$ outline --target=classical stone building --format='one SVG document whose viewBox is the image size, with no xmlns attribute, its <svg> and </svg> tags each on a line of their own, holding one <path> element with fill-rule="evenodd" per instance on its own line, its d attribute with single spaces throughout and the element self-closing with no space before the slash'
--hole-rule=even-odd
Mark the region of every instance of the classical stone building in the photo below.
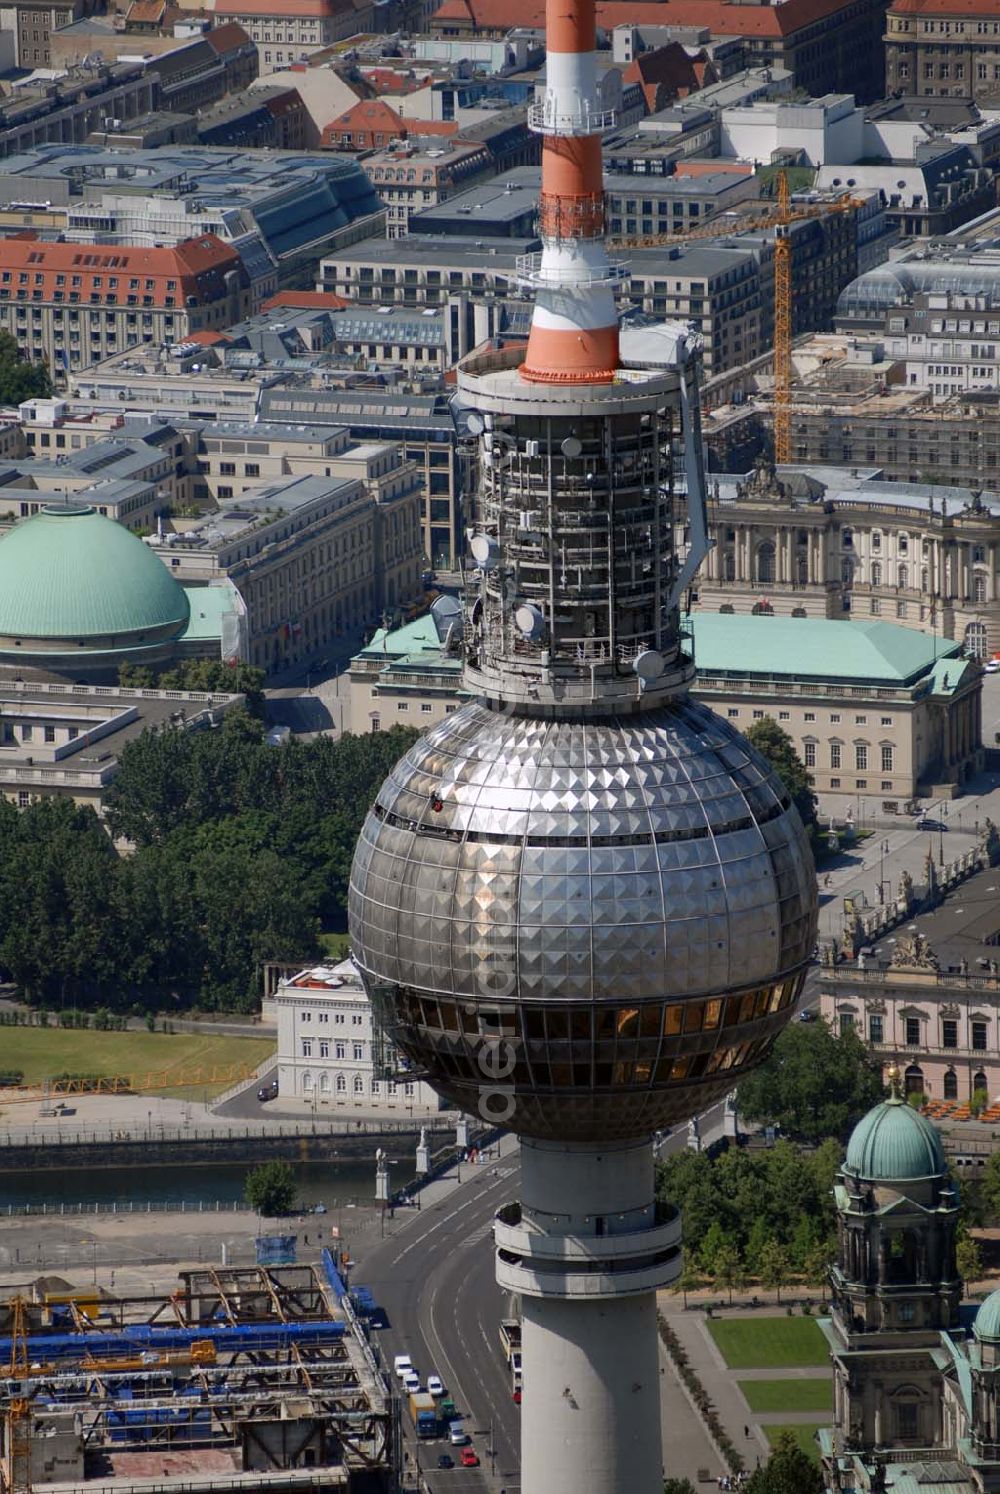
<svg viewBox="0 0 1000 1494">
<path fill-rule="evenodd" d="M 277 1009 L 278 1029 L 277 1058 L 280 1095 L 313 1103 L 318 1113 L 435 1114 L 442 1106 L 432 1087 L 417 1078 L 393 1080 L 377 1077 L 386 1069 L 387 1055 L 375 1053 L 376 1037 L 370 1003 L 352 960 L 305 969 L 282 981 L 273 999 Z"/>
<path fill-rule="evenodd" d="M 698 668 L 693 694 L 745 730 L 766 716 L 779 722 L 812 774 L 821 805 L 842 814 L 849 804 L 861 822 L 873 804 L 900 809 L 918 792 L 948 797 L 981 764 L 980 733 L 981 671 L 960 657 L 958 647 L 888 624 L 710 614 L 702 611 L 687 618 Z M 436 638 L 432 619 L 421 619 L 400 630 L 380 634 L 351 661 L 351 723 L 356 733 L 380 730 L 398 723 L 429 727 L 455 708 L 460 680 L 457 663 Z"/>
<path fill-rule="evenodd" d="M 890 954 L 883 952 L 822 967 L 819 973 L 821 1013 L 837 1033 L 853 1029 L 867 1044 L 874 1058 L 901 1071 L 905 1092 L 927 1095 L 936 1103 L 968 1104 L 975 1091 L 984 1091 L 992 1098 L 1000 1094 L 1000 970 L 993 941 L 1000 929 L 993 892 L 997 873 L 987 862 L 996 852 L 995 830 L 986 822 L 979 827 L 983 869 L 963 884 L 963 893 L 948 898 L 933 911 L 913 914 L 913 935 L 898 933 Z M 886 905 L 914 909 L 913 888 L 883 884 Z M 936 860 L 949 836 L 933 836 L 929 845 L 931 879 L 937 875 Z M 958 822 L 953 804 L 948 820 Z M 880 952 L 890 947 L 879 940 Z"/>
<path fill-rule="evenodd" d="M 920 484 L 881 482 L 876 470 L 783 468 L 780 477 L 763 459 L 745 480 L 717 476 L 715 501 L 710 510 L 710 529 L 715 543 L 698 577 L 698 611 L 890 620 L 940 639 L 961 642 L 968 654 L 981 659 L 1000 649 L 1000 502 L 992 495 Z"/>
<path fill-rule="evenodd" d="M 959 1200 L 936 1128 L 904 1102 L 895 1082 L 889 1099 L 864 1116 L 852 1134 L 835 1191 L 839 1251 L 832 1272 L 832 1311 L 820 1325 L 829 1345 L 834 1371 L 834 1425 L 819 1432 L 826 1488 L 833 1494 L 911 1494 L 994 1494 L 1000 1487 L 1000 1292 L 994 1292 L 977 1311 L 960 1305 L 964 1287 L 957 1268 L 955 1248 Z"/>
</svg>

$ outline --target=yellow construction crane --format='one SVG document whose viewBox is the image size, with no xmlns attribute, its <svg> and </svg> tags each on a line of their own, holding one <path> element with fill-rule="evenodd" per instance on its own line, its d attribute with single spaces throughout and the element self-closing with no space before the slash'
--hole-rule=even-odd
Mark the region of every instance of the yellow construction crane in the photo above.
<svg viewBox="0 0 1000 1494">
<path fill-rule="evenodd" d="M 774 253 L 774 304 L 773 419 L 774 460 L 777 465 L 789 462 L 791 455 L 791 432 L 790 417 L 792 361 L 792 280 L 790 227 L 791 219 L 790 198 L 787 173 L 781 170 L 778 174 L 778 203 L 775 226 Z"/>
<path fill-rule="evenodd" d="M 626 250 L 656 247 L 774 228 L 774 401 L 773 406 L 775 463 L 787 463 L 791 458 L 790 418 L 792 364 L 792 274 L 790 225 L 795 222 L 847 211 L 862 206 L 862 200 L 846 194 L 833 201 L 792 206 L 786 170 L 777 172 L 777 206 L 767 213 L 737 217 L 728 222 L 715 218 L 697 228 L 676 233 L 609 239 L 609 248 Z"/>
<path fill-rule="evenodd" d="M 31 1403 L 27 1393 L 29 1366 L 26 1305 L 23 1298 L 16 1296 L 10 1301 L 11 1321 L 11 1352 L 8 1370 L 11 1383 L 6 1421 L 7 1443 L 3 1469 L 4 1494 L 32 1494 L 31 1467 Z"/>
</svg>

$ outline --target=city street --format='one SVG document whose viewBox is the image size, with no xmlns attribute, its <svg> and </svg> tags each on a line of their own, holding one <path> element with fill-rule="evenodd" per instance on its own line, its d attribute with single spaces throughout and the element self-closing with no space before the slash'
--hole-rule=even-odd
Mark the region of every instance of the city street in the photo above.
<svg viewBox="0 0 1000 1494">
<path fill-rule="evenodd" d="M 824 940 L 840 934 L 843 921 L 843 897 L 852 892 L 862 892 L 870 905 L 878 905 L 880 883 L 885 901 L 896 895 L 903 870 L 908 871 L 916 885 L 925 882 L 924 861 L 930 850 L 938 866 L 974 845 L 980 828 L 988 816 L 1000 825 L 1000 774 L 983 774 L 967 786 L 967 792 L 955 800 L 922 804 L 929 818 L 944 829 L 918 830 L 916 817 L 899 817 L 899 821 L 879 815 L 873 824 L 876 801 L 862 799 L 854 808 L 854 823 L 859 830 L 871 829 L 871 836 L 826 864 L 819 878 L 820 917 L 819 937 Z"/>
</svg>

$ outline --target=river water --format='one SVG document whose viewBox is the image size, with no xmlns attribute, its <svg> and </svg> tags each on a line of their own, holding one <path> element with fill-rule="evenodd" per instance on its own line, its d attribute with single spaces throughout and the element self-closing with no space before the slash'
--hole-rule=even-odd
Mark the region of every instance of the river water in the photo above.
<svg viewBox="0 0 1000 1494">
<path fill-rule="evenodd" d="M 15 1208 L 97 1203 L 128 1208 L 166 1203 L 175 1207 L 183 1202 L 197 1209 L 242 1200 L 245 1179 L 253 1163 L 229 1163 L 198 1167 L 182 1164 L 144 1168 L 44 1169 L 0 1174 L 0 1216 L 11 1206 Z M 322 1203 L 329 1207 L 352 1202 L 371 1203 L 375 1196 L 375 1167 L 371 1162 L 347 1161 L 293 1163 L 300 1203 L 306 1207 Z M 414 1159 L 401 1157 L 391 1169 L 391 1184 L 394 1189 L 411 1182 L 414 1175 Z"/>
</svg>

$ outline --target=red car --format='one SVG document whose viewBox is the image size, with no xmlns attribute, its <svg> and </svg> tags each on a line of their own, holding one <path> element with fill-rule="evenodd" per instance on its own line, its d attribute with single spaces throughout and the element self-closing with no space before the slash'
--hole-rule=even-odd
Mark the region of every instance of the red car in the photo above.
<svg viewBox="0 0 1000 1494">
<path fill-rule="evenodd" d="M 464 1447 L 461 1452 L 461 1467 L 470 1468 L 478 1467 L 480 1463 L 479 1457 L 473 1447 Z"/>
<path fill-rule="evenodd" d="M 520 1405 L 522 1398 L 522 1392 L 519 1388 L 513 1391 L 513 1400 L 515 1404 Z"/>
</svg>

